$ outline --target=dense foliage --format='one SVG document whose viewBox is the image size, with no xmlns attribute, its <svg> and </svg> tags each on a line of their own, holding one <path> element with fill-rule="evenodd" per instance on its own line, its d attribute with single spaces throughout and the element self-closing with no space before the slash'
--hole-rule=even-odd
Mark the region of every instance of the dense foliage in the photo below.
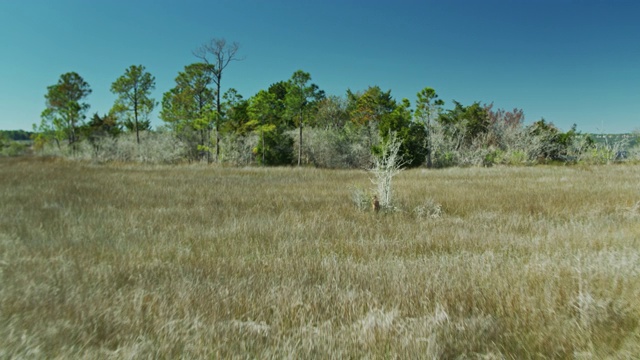
<svg viewBox="0 0 640 360">
<path fill-rule="evenodd" d="M 125 72 L 125 74 L 118 78 L 111 86 L 111 91 L 118 96 L 113 108 L 112 112 L 119 113 L 119 116 L 123 119 L 122 123 L 128 129 L 136 133 L 138 144 L 140 141 L 139 132 L 150 129 L 150 116 L 156 104 L 155 100 L 149 97 L 150 93 L 155 87 L 155 77 L 146 71 L 145 67 L 141 65 L 136 66 L 132 64 Z"/>
<path fill-rule="evenodd" d="M 26 141 L 30 140 L 33 133 L 31 132 L 26 131 L 22 130 L 0 130 L 0 141 L 7 141 L 11 140 L 16 141 Z"/>
<path fill-rule="evenodd" d="M 344 96 L 327 94 L 311 80 L 311 75 L 301 70 L 294 71 L 290 79 L 277 82 L 246 99 L 232 87 L 221 95 L 222 71 L 237 57 L 238 45 L 216 39 L 193 52 L 201 61 L 186 66 L 176 77 L 175 86 L 163 94 L 159 116 L 165 124 L 156 130 L 161 136 L 141 136 L 140 132 L 151 132 L 149 117 L 156 103 L 150 96 L 156 80 L 142 65 L 132 66 L 112 84 L 111 90 L 118 96 L 111 111 L 102 116 L 96 113 L 88 122 L 84 122 L 89 105 L 81 101 L 91 92 L 89 85 L 76 73 L 63 74 L 58 84 L 50 86 L 46 95 L 47 107 L 34 137 L 36 150 L 55 152 L 99 160 L 114 159 L 113 154 L 107 157 L 101 149 L 110 148 L 120 154 L 130 151 L 144 153 L 143 147 L 164 150 L 144 143 L 141 139 L 172 139 L 165 160 L 162 153 L 152 157 L 160 161 L 214 161 L 236 165 L 308 165 L 333 168 L 367 168 L 381 152 L 380 146 L 394 135 L 401 144 L 399 151 L 405 167 L 490 166 L 494 164 L 525 164 L 583 161 L 605 163 L 629 158 L 640 151 L 627 151 L 636 139 L 630 138 L 622 142 L 595 141 L 591 136 L 580 134 L 575 125 L 565 132 L 543 118 L 527 125 L 521 108 L 507 111 L 479 102 L 466 104 L 453 100 L 449 109 L 433 88 L 426 87 L 417 93 L 414 106 L 409 99 L 395 100 L 390 90 L 383 90 L 377 85 L 358 91 L 347 90 Z M 138 147 L 130 147 L 118 139 L 128 132 L 135 133 Z M 79 149 L 92 149 L 92 154 L 78 154 Z M 126 158 L 140 158 L 135 154 L 129 154 Z M 79 146 L 80 141 L 91 146 Z M 128 150 L 117 149 L 122 145 Z"/>
<path fill-rule="evenodd" d="M 92 91 L 89 84 L 76 72 L 69 72 L 61 75 L 58 83 L 48 87 L 45 97 L 46 101 L 46 109 L 41 113 L 42 120 L 39 128 L 34 125 L 34 129 L 38 132 L 36 143 L 41 145 L 50 140 L 54 140 L 60 147 L 60 141 L 66 140 L 68 145 L 75 149 L 75 143 L 80 140 L 78 131 L 84 122 L 88 110 L 90 105 L 83 101 Z"/>
</svg>

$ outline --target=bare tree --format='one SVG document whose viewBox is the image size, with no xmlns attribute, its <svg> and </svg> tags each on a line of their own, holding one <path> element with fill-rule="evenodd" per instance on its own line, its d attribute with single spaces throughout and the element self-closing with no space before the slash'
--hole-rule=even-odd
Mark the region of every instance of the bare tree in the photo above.
<svg viewBox="0 0 640 360">
<path fill-rule="evenodd" d="M 200 59 L 204 62 L 212 66 L 211 72 L 213 76 L 213 81 L 216 86 L 216 114 L 215 118 L 216 136 L 216 161 L 219 161 L 220 146 L 219 148 L 220 138 L 221 108 L 221 80 L 224 69 L 228 66 L 231 61 L 238 61 L 243 59 L 237 57 L 237 53 L 240 47 L 237 42 L 229 43 L 223 38 L 212 38 L 209 42 L 204 44 L 200 47 L 193 51 L 194 56 Z"/>
<path fill-rule="evenodd" d="M 392 209 L 392 190 L 391 186 L 392 178 L 401 172 L 406 163 L 399 152 L 402 143 L 397 137 L 396 132 L 391 132 L 387 141 L 381 144 L 381 153 L 374 158 L 374 165 L 368 170 L 373 176 L 370 180 L 376 187 L 375 192 L 376 196 L 375 198 L 378 202 L 378 208 L 385 210 Z"/>
</svg>

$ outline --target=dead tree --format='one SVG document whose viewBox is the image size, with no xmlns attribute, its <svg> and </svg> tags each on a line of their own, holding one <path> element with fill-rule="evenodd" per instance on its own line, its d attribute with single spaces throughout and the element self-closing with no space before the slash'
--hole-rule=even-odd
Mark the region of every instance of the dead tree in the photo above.
<svg viewBox="0 0 640 360">
<path fill-rule="evenodd" d="M 193 51 L 194 56 L 200 59 L 207 64 L 212 65 L 212 70 L 213 80 L 216 86 L 216 110 L 215 119 L 216 141 L 216 161 L 219 161 L 220 146 L 219 148 L 220 138 L 221 108 L 221 80 L 224 69 L 228 66 L 231 61 L 236 61 L 243 60 L 237 57 L 237 53 L 240 47 L 238 43 L 234 42 L 230 44 L 223 38 L 212 38 L 209 42 L 204 44 L 200 47 Z"/>
</svg>

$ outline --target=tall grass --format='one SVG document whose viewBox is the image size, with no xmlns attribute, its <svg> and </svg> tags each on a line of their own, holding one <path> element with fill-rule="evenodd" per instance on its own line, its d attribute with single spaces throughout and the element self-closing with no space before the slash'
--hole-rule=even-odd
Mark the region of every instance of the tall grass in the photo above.
<svg viewBox="0 0 640 360">
<path fill-rule="evenodd" d="M 366 172 L 284 168 L 223 168 L 206 166 L 96 165 L 50 159 L 2 158 L 0 162 L 0 358 L 582 358 L 632 358 L 640 352 L 640 214 L 638 210 L 640 168 L 630 166 L 491 168 L 404 171 L 394 182 L 395 203 L 401 211 L 386 213 L 358 210 L 351 199 L 351 188 L 371 186 Z M 427 202 L 435 202 L 442 210 L 438 217 L 418 216 L 414 210 Z"/>
</svg>

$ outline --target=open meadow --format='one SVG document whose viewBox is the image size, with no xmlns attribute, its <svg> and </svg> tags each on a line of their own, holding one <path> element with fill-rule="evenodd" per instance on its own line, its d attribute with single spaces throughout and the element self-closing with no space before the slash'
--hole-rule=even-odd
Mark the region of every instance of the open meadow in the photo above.
<svg viewBox="0 0 640 360">
<path fill-rule="evenodd" d="M 636 358 L 640 350 L 640 167 L 630 165 L 424 169 L 404 171 L 393 181 L 395 211 L 374 213 L 369 207 L 358 208 L 355 195 L 373 187 L 365 171 L 301 168 L 228 168 L 200 165 L 163 166 L 119 164 L 101 165 L 35 157 L 31 158 L 0 158 L 0 358 L 399 358 L 566 359 Z"/>
</svg>

